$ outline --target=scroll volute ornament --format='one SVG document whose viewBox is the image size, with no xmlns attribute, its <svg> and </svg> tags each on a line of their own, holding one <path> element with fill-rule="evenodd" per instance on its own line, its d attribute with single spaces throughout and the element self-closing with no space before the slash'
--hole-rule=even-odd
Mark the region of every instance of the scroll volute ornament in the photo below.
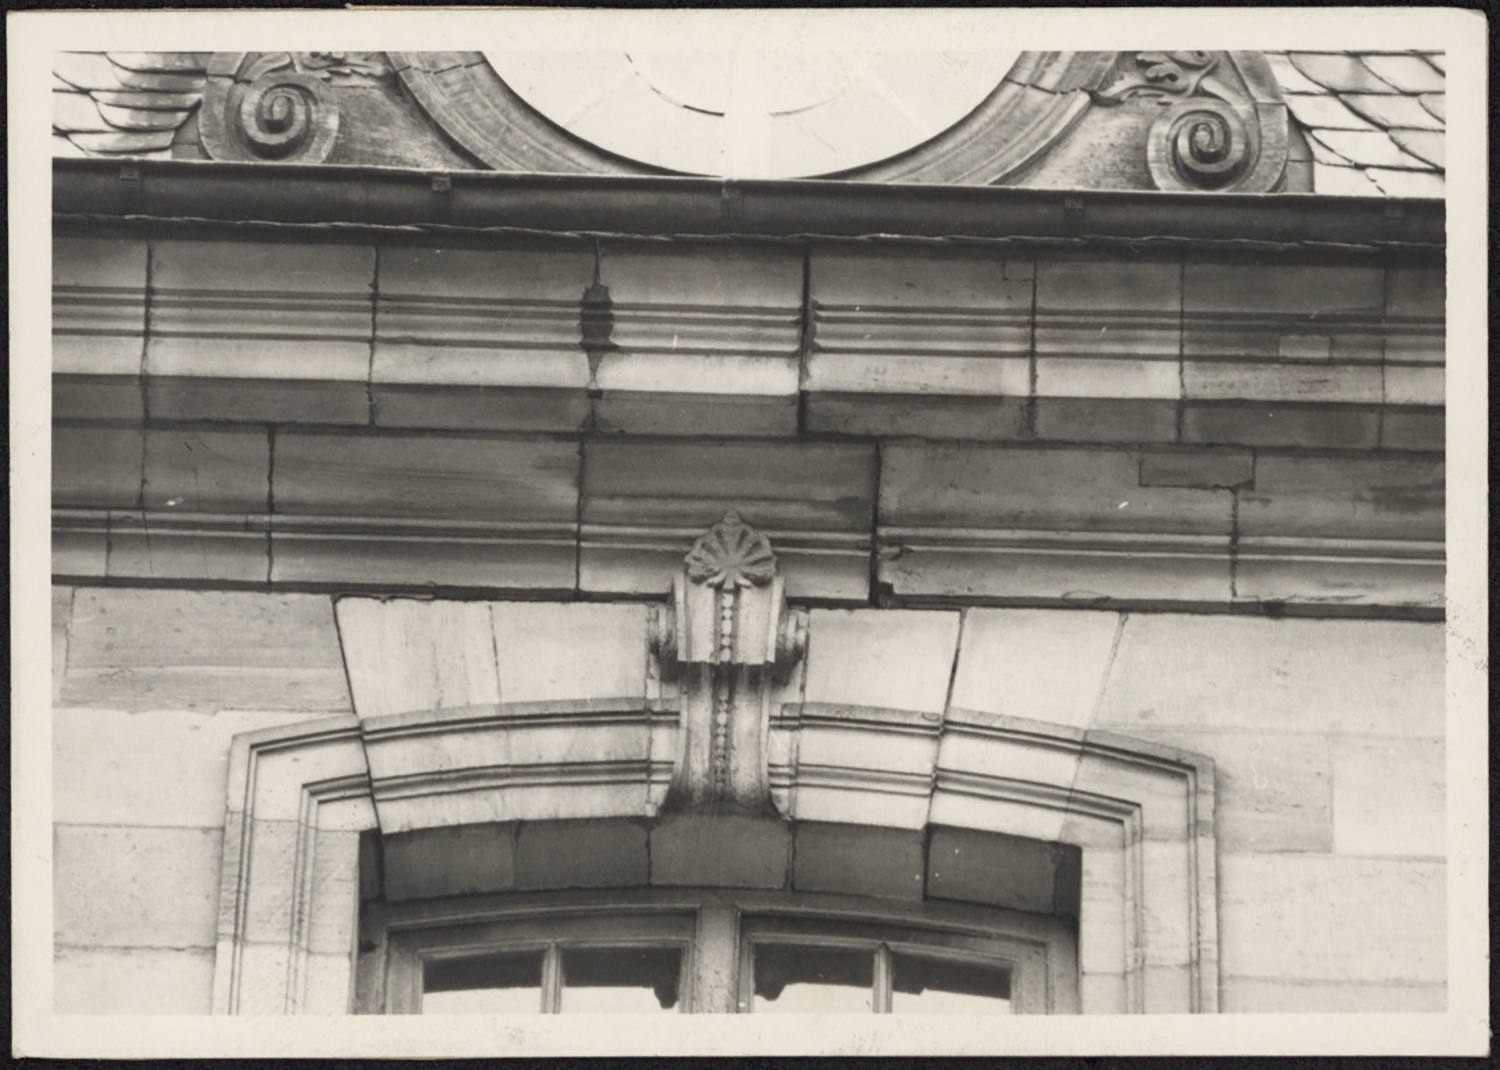
<svg viewBox="0 0 1500 1070">
<path fill-rule="evenodd" d="M 697 540 L 674 579 L 672 604 L 657 608 L 653 623 L 653 648 L 665 679 L 678 681 L 681 697 L 681 744 L 665 809 L 728 809 L 757 813 L 772 812 L 767 765 L 767 740 L 771 686 L 784 682 L 806 648 L 807 613 L 786 607 L 784 588 L 769 541 L 730 511 Z"/>
<path fill-rule="evenodd" d="M 337 86 L 365 84 L 392 76 L 390 66 L 379 53 L 216 53 L 209 67 L 199 127 L 204 148 L 214 159 L 314 164 L 324 162 L 332 152 L 341 128 Z"/>
<path fill-rule="evenodd" d="M 1132 101 L 1161 108 L 1147 135 L 1147 164 L 1153 183 L 1161 190 L 1263 192 L 1275 188 L 1284 174 L 1287 155 L 1287 118 L 1275 80 L 1262 55 L 1251 52 L 1159 51 L 1120 53 L 1109 75 L 1089 94 L 1096 104 L 1108 107 Z"/>
</svg>

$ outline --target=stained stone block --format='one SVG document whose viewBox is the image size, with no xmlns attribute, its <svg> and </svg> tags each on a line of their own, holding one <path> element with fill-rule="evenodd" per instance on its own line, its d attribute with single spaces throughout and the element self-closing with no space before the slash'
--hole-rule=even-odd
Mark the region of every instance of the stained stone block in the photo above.
<svg viewBox="0 0 1500 1070">
<path fill-rule="evenodd" d="M 146 432 L 143 502 L 147 510 L 188 513 L 263 513 L 269 510 L 269 442 L 264 428 L 239 432 L 215 432 L 154 430 Z"/>
<path fill-rule="evenodd" d="M 1177 405 L 1175 400 L 1097 397 L 1043 397 L 1034 399 L 1036 439 L 1061 442 L 1106 443 L 1170 442 L 1176 439 Z"/>
<path fill-rule="evenodd" d="M 1368 449 L 1375 446 L 1379 433 L 1379 412 L 1376 408 L 1312 405 L 1300 407 L 1283 402 L 1267 403 L 1222 403 L 1200 402 L 1185 405 L 1183 419 L 1183 441 L 1189 443 L 1255 446 L 1291 446 L 1315 448 Z"/>
<path fill-rule="evenodd" d="M 52 507 L 75 507 L 97 509 L 130 509 L 136 507 L 141 491 L 143 456 L 143 433 L 140 429 L 118 428 L 78 427 L 54 424 L 52 435 Z"/>
<path fill-rule="evenodd" d="M 1182 366 L 1184 397 L 1191 399 L 1240 399 L 1321 403 L 1378 404 L 1384 400 L 1382 369 L 1377 365 L 1319 364 L 1285 364 L 1188 360 Z"/>
<path fill-rule="evenodd" d="M 369 391 L 363 379 L 340 382 L 288 379 L 256 379 L 251 368 L 244 378 L 151 375 L 146 381 L 146 392 L 153 419 L 191 421 L 210 420 L 223 422 L 340 425 L 366 425 L 370 419 Z M 342 370 L 352 372 L 357 361 L 349 355 Z"/>
<path fill-rule="evenodd" d="M 1184 354 L 1187 358 L 1219 356 L 1244 359 L 1253 356 L 1282 357 L 1282 337 L 1328 333 L 1331 354 L 1336 358 L 1378 361 L 1382 356 L 1379 319 L 1385 307 L 1384 270 L 1380 268 L 1289 265 L 1234 265 L 1188 262 L 1183 268 Z M 1338 313 L 1338 320 L 1319 318 Z"/>
<path fill-rule="evenodd" d="M 686 886 L 778 889 L 786 886 L 790 870 L 792 837 L 790 826 L 776 819 L 757 819 L 719 815 L 709 817 L 678 815 L 667 818 L 649 832 L 651 883 L 656 886 Z"/>
<path fill-rule="evenodd" d="M 448 387 L 425 384 L 377 384 L 371 387 L 371 410 L 375 427 L 532 432 L 576 432 L 584 429 L 589 420 L 590 402 L 585 389 L 475 386 Z"/>
<path fill-rule="evenodd" d="M 53 833 L 54 932 L 58 944 L 99 947 L 214 948 L 217 919 L 221 829 L 142 828 L 57 825 Z"/>
<path fill-rule="evenodd" d="M 1265 455 L 1257 459 L 1255 488 L 1241 493 L 1238 522 L 1241 535 L 1298 535 L 1346 538 L 1436 540 L 1443 538 L 1445 486 L 1444 465 L 1440 459 L 1414 458 L 1341 458 Z"/>
<path fill-rule="evenodd" d="M 894 830 L 871 826 L 804 822 L 795 826 L 792 885 L 796 891 L 850 894 L 914 901 L 922 900 L 924 881 L 924 844 L 921 830 Z"/>
<path fill-rule="evenodd" d="M 1036 394 L 1040 397 L 1167 399 L 1175 400 L 1182 394 L 1181 371 L 1175 356 L 1170 360 L 1045 356 L 1039 354 L 1036 361 Z"/>
<path fill-rule="evenodd" d="M 52 411 L 54 420 L 105 420 L 142 421 L 144 414 L 144 397 L 139 376 L 106 376 L 55 374 L 52 378 Z"/>
<path fill-rule="evenodd" d="M 1014 440 L 1026 437 L 1026 398 L 859 394 L 823 392 L 806 394 L 806 431 L 858 436 L 985 440 Z"/>
<path fill-rule="evenodd" d="M 1389 364 L 1384 368 L 1385 402 L 1390 405 L 1441 406 L 1445 400 L 1445 376 L 1443 366 L 1415 367 Z"/>
<path fill-rule="evenodd" d="M 654 392 L 607 390 L 592 400 L 593 426 L 596 431 L 638 434 L 691 435 L 741 435 L 751 437 L 785 437 L 797 434 L 798 410 L 794 368 L 790 391 L 775 395 L 675 392 Z M 705 385 L 717 389 L 724 384 L 710 383 Z"/>
<path fill-rule="evenodd" d="M 935 827 L 931 833 L 927 864 L 927 895 L 937 898 L 957 900 L 1050 915 L 1059 909 L 1057 875 L 1066 853 L 1078 854 L 1078 848 L 1001 834 Z"/>
<path fill-rule="evenodd" d="M 517 830 L 515 850 L 515 886 L 519 889 L 542 889 L 643 886 L 649 882 L 648 832 L 644 825 L 633 821 L 601 820 L 597 821 L 566 821 L 522 824 Z"/>
<path fill-rule="evenodd" d="M 1176 452 L 1149 452 L 1141 455 L 1140 480 L 1142 486 L 1170 486 L 1208 489 L 1242 487 L 1253 485 L 1256 461 L 1252 452 L 1240 450 L 1207 450 L 1199 449 Z"/>
<path fill-rule="evenodd" d="M 143 361 L 147 244 L 140 239 L 56 237 L 52 245 L 52 369 L 54 373 L 95 376 L 139 376 Z"/>
<path fill-rule="evenodd" d="M 393 902 L 453 895 L 479 894 L 508 890 L 515 885 L 514 847 L 515 825 L 508 823 L 483 823 L 387 834 L 382 837 L 383 870 L 386 899 Z"/>
<path fill-rule="evenodd" d="M 1438 411 L 1400 411 L 1392 410 L 1384 413 L 1381 420 L 1380 443 L 1381 448 L 1397 450 L 1439 451 L 1446 447 L 1445 413 Z"/>
</svg>

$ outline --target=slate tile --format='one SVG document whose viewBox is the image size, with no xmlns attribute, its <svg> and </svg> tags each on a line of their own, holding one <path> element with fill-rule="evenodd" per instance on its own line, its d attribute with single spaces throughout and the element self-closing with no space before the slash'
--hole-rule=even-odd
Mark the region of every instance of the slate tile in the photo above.
<svg viewBox="0 0 1500 1070">
<path fill-rule="evenodd" d="M 1369 130 L 1374 129 L 1373 124 L 1341 102 L 1339 98 L 1320 90 L 1319 95 L 1287 94 L 1286 103 L 1294 118 L 1299 122 L 1315 131 L 1326 129 Z"/>
<path fill-rule="evenodd" d="M 1405 151 L 1441 169 L 1445 166 L 1445 137 L 1443 133 L 1431 130 L 1407 129 L 1394 129 L 1388 132 L 1393 140 Z"/>
<path fill-rule="evenodd" d="M 1332 166 L 1314 162 L 1314 191 L 1320 193 L 1345 196 L 1362 196 L 1373 197 L 1382 195 L 1381 189 L 1360 170 L 1354 167 Z"/>
<path fill-rule="evenodd" d="M 1386 169 L 1371 166 L 1366 173 L 1387 196 L 1441 198 L 1445 196 L 1445 183 L 1442 175 L 1428 172 Z"/>
<path fill-rule="evenodd" d="M 1384 131 L 1356 131 L 1322 130 L 1316 135 L 1328 146 L 1357 165 L 1365 167 L 1388 167 L 1426 169 L 1427 165 L 1422 161 L 1402 151 Z"/>
<path fill-rule="evenodd" d="M 1422 57 L 1411 55 L 1387 55 L 1365 55 L 1360 58 L 1365 66 L 1384 82 L 1405 93 L 1442 92 L 1445 86 L 1445 76 Z"/>
<path fill-rule="evenodd" d="M 1426 111 L 1415 97 L 1368 94 L 1347 94 L 1340 98 L 1347 106 L 1377 126 L 1383 128 L 1396 127 L 1442 131 L 1444 124 Z"/>
<path fill-rule="evenodd" d="M 1395 89 L 1388 83 L 1379 78 L 1355 56 L 1347 53 L 1289 52 L 1289 59 L 1302 74 L 1319 85 L 1338 92 L 1395 93 Z"/>
</svg>

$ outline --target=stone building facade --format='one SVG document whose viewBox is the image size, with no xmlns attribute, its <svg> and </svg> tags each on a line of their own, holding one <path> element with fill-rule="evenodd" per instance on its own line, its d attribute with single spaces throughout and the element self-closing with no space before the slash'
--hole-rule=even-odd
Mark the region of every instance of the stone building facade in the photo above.
<svg viewBox="0 0 1500 1070">
<path fill-rule="evenodd" d="M 563 1012 L 648 991 L 655 1009 L 767 1012 L 810 992 L 832 1009 L 1090 1012 L 1442 1011 L 1447 1003 L 1444 765 L 1444 56 L 1434 53 L 1028 53 L 928 68 L 914 59 L 853 73 L 708 70 L 592 55 L 601 99 L 568 97 L 580 57 L 478 53 L 67 53 L 55 59 L 53 446 L 54 1005 L 59 1013 L 398 1014 L 489 991 Z"/>
</svg>

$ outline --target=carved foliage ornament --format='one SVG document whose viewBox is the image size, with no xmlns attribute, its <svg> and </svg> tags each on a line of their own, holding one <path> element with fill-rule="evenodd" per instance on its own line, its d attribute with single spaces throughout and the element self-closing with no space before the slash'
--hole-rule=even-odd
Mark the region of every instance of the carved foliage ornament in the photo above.
<svg viewBox="0 0 1500 1070">
<path fill-rule="evenodd" d="M 675 580 L 672 606 L 660 606 L 653 619 L 652 644 L 665 678 L 679 681 L 682 707 L 682 745 L 667 806 L 687 809 L 728 807 L 766 813 L 771 810 L 766 749 L 771 685 L 785 681 L 806 646 L 807 613 L 788 609 L 770 542 L 730 511 L 695 542 Z"/>
<path fill-rule="evenodd" d="M 205 149 L 216 159 L 319 163 L 327 159 L 340 132 L 340 111 L 334 86 L 368 84 L 388 77 L 393 72 L 382 53 L 316 52 L 300 53 L 280 52 L 272 53 L 217 53 L 210 67 L 201 119 L 201 131 Z"/>
</svg>

